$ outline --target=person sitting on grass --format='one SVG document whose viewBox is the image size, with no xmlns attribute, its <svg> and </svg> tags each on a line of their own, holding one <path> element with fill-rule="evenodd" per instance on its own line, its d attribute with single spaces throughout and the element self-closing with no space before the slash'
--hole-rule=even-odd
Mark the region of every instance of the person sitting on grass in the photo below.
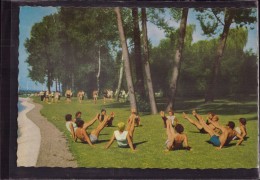
<svg viewBox="0 0 260 180">
<path fill-rule="evenodd" d="M 171 120 L 167 119 L 166 122 L 166 132 L 167 134 L 166 149 L 167 147 L 166 151 L 175 150 L 180 150 L 182 149 L 191 150 L 191 148 L 188 144 L 188 139 L 186 134 L 184 132 L 183 134 L 184 128 L 181 124 L 177 124 L 173 129 Z"/>
<path fill-rule="evenodd" d="M 164 128 L 166 128 L 167 127 L 166 122 L 167 118 L 168 119 L 171 121 L 172 125 L 172 126 L 176 126 L 178 124 L 178 120 L 174 114 L 173 110 L 169 110 L 168 114 L 169 114 L 166 118 L 165 113 L 166 112 L 161 111 L 160 114 L 164 123 Z"/>
<path fill-rule="evenodd" d="M 106 111 L 107 110 L 103 109 L 101 110 L 101 114 L 98 114 L 98 119 L 100 122 L 101 124 L 102 122 L 105 118 L 106 116 L 107 118 Z M 115 116 L 114 112 L 111 112 L 110 116 L 111 114 L 111 117 L 109 117 L 107 124 L 108 127 L 111 127 L 112 126 L 112 122 L 113 122 Z"/>
<path fill-rule="evenodd" d="M 207 134 L 207 132 L 200 123 L 199 121 L 191 119 L 191 117 L 190 119 L 184 111 L 183 113 L 183 118 L 188 120 L 189 122 L 195 126 L 196 126 L 200 133 L 205 134 Z M 208 121 L 206 124 L 213 130 L 217 132 L 219 132 L 219 128 L 218 130 L 213 124 L 209 122 L 209 120 L 216 122 L 218 122 L 219 119 L 217 115 L 215 115 L 212 113 L 208 113 Z"/>
<path fill-rule="evenodd" d="M 219 120 L 219 119 L 218 115 L 215 114 L 211 112 L 208 112 L 208 115 L 206 124 L 212 129 L 217 132 L 220 132 L 220 129 L 216 128 L 211 122 L 210 124 L 210 120 L 216 122 L 220 121 Z"/>
<path fill-rule="evenodd" d="M 131 149 L 131 150 L 135 151 L 135 149 L 133 145 L 133 136 L 135 125 L 134 121 L 136 117 L 135 115 L 132 115 L 129 120 L 128 123 L 126 130 L 125 129 L 125 123 L 122 122 L 118 123 L 118 130 L 114 131 L 113 135 L 110 140 L 107 144 L 105 148 L 107 149 L 111 146 L 115 139 L 116 139 L 119 148 L 125 148 L 130 147 Z"/>
<path fill-rule="evenodd" d="M 140 120 L 141 122 L 139 115 L 138 117 L 137 112 L 135 108 L 132 108 L 131 110 L 131 114 L 128 120 L 128 122 L 131 121 L 131 116 L 134 115 L 135 115 L 135 117 L 134 122 L 135 126 L 140 126 L 141 124 Z"/>
<path fill-rule="evenodd" d="M 246 140 L 247 133 L 246 126 L 246 119 L 244 118 L 240 118 L 239 121 L 239 127 L 234 128 L 235 131 L 245 140 Z M 238 138 L 235 136 L 233 140 L 237 140 Z"/>
<path fill-rule="evenodd" d="M 75 132 L 77 128 L 77 126 L 74 119 L 73 121 L 72 119 L 72 115 L 70 114 L 66 114 L 65 117 L 66 123 L 66 127 L 70 133 L 74 141 L 75 141 Z"/>
<path fill-rule="evenodd" d="M 90 134 L 89 134 L 86 132 L 87 128 L 93 124 L 98 118 L 98 114 L 97 114 L 94 119 L 86 123 L 84 123 L 84 121 L 80 119 L 76 121 L 77 127 L 78 127 L 75 132 L 75 140 L 76 142 L 78 138 L 79 139 L 83 142 L 87 142 L 90 146 L 93 146 L 93 142 L 94 143 L 98 142 L 98 137 L 101 131 L 103 130 L 107 123 L 109 118 L 107 115 L 102 122 L 93 130 L 92 130 Z"/>
<path fill-rule="evenodd" d="M 236 145 L 240 145 L 242 143 L 243 139 L 234 129 L 235 125 L 235 123 L 231 121 L 230 120 L 226 126 L 222 126 L 217 122 L 213 121 L 209 119 L 209 122 L 222 131 L 222 132 L 223 133 L 219 134 L 213 130 L 209 127 L 201 116 L 194 110 L 192 112 L 193 116 L 197 118 L 204 129 L 210 136 L 210 141 L 215 147 L 216 145 L 218 150 L 222 149 L 223 146 L 227 145 L 232 141 L 235 136 L 238 137 L 239 140 Z"/>
<path fill-rule="evenodd" d="M 74 122 L 78 119 L 81 119 L 82 112 L 78 111 L 75 113 L 75 117 Z"/>
</svg>

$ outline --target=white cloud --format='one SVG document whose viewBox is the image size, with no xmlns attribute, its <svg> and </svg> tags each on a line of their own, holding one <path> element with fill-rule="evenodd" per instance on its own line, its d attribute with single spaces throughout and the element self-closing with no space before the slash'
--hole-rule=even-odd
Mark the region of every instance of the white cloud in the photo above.
<svg viewBox="0 0 260 180">
<path fill-rule="evenodd" d="M 153 24 L 148 22 L 147 25 L 148 37 L 151 41 L 154 46 L 157 46 L 159 43 L 161 39 L 165 38 L 165 34 L 163 30 L 159 29 L 156 25 Z"/>
</svg>

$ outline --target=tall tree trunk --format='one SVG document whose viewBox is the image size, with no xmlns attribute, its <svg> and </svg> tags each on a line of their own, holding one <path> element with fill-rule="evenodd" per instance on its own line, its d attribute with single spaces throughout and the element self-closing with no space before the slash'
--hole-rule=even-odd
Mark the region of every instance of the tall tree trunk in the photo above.
<svg viewBox="0 0 260 180">
<path fill-rule="evenodd" d="M 56 88 L 56 93 L 58 90 L 58 81 L 57 77 L 55 82 Z"/>
<path fill-rule="evenodd" d="M 58 83 L 58 91 L 61 92 L 61 84 L 59 80 Z"/>
<path fill-rule="evenodd" d="M 124 63 L 123 54 L 122 56 L 121 63 L 120 64 L 119 79 L 117 88 L 116 93 L 117 91 L 116 97 L 116 101 L 119 101 L 119 95 L 121 90 L 123 75 L 124 67 Z"/>
<path fill-rule="evenodd" d="M 136 74 L 136 78 L 135 89 L 137 93 L 143 97 L 145 96 L 144 79 L 143 66 L 141 52 L 141 41 L 140 34 L 139 21 L 138 12 L 138 8 L 132 8 L 133 26 L 134 24 L 133 31 L 134 48 L 135 66 Z"/>
<path fill-rule="evenodd" d="M 205 102 L 213 102 L 215 97 L 215 90 L 217 82 L 218 76 L 219 76 L 220 62 L 224 52 L 226 42 L 231 24 L 234 17 L 235 11 L 234 9 L 228 10 L 226 8 L 225 13 L 225 18 L 223 31 L 221 35 L 217 49 L 216 55 L 212 70 L 212 76 L 209 83 L 207 91 L 205 95 Z"/>
<path fill-rule="evenodd" d="M 186 27 L 188 14 L 189 9 L 187 8 L 183 8 L 182 12 L 182 16 L 180 24 L 179 36 L 178 41 L 177 49 L 176 49 L 174 61 L 173 66 L 172 76 L 171 76 L 169 92 L 169 101 L 166 109 L 167 111 L 170 109 L 174 108 L 174 104 L 177 90 L 177 86 L 179 74 L 180 69 L 181 65 L 182 52 L 184 44 L 185 35 L 186 31 Z"/>
<path fill-rule="evenodd" d="M 99 46 L 98 59 L 98 72 L 96 78 L 97 76 L 97 90 L 99 93 L 100 86 L 99 82 L 101 67 L 101 63 L 100 52 L 100 48 Z"/>
<path fill-rule="evenodd" d="M 73 93 L 74 90 L 74 73 L 72 71 L 71 78 L 71 89 Z M 74 71 L 74 68 L 73 69 Z"/>
<path fill-rule="evenodd" d="M 49 70 L 48 69 L 47 78 L 47 87 L 49 92 L 51 92 L 51 79 Z"/>
<path fill-rule="evenodd" d="M 125 73 L 126 78 L 127 82 L 129 96 L 130 100 L 130 104 L 131 108 L 133 108 L 137 109 L 135 95 L 135 93 L 133 85 L 131 72 L 129 58 L 128 50 L 126 41 L 123 27 L 122 20 L 121 16 L 120 9 L 119 7 L 115 7 L 115 12 L 117 16 L 117 20 L 119 33 L 120 38 L 122 47 L 122 51 L 124 59 Z"/>
<path fill-rule="evenodd" d="M 144 57 L 144 65 L 146 77 L 146 81 L 149 95 L 149 99 L 151 108 L 151 113 L 153 114 L 157 114 L 157 108 L 154 95 L 152 80 L 151 76 L 149 60 L 148 42 L 147 31 L 147 27 L 146 20 L 147 22 L 146 13 L 146 9 L 144 8 L 141 9 L 142 13 L 142 25 L 143 39 Z"/>
</svg>

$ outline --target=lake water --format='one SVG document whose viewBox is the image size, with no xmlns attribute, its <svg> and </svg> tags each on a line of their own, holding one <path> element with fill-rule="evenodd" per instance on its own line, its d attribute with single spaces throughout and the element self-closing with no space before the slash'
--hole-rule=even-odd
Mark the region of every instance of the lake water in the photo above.
<svg viewBox="0 0 260 180">
<path fill-rule="evenodd" d="M 20 112 L 26 108 L 22 105 L 20 99 L 18 102 L 18 112 Z"/>
<path fill-rule="evenodd" d="M 18 107 L 18 112 L 20 112 L 24 110 L 25 108 L 26 107 L 22 105 L 20 100 L 18 100 L 18 105 L 17 103 Z M 17 133 L 18 137 L 18 139 L 21 135 L 19 127 L 18 128 Z"/>
</svg>

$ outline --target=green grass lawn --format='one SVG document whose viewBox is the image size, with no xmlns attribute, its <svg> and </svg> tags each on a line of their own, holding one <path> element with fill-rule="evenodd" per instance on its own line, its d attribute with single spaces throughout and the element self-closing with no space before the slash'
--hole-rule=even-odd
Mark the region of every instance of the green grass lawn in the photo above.
<svg viewBox="0 0 260 180">
<path fill-rule="evenodd" d="M 116 124 L 121 121 L 126 122 L 130 114 L 130 109 L 127 103 L 108 102 L 104 105 L 102 100 L 98 100 L 98 104 L 93 104 L 92 100 L 85 100 L 80 105 L 75 98 L 71 104 L 66 104 L 64 100 L 56 104 L 42 103 L 38 97 L 33 99 L 37 103 L 43 104 L 44 108 L 40 112 L 44 116 L 60 130 L 64 133 L 67 139 L 70 150 L 78 162 L 79 167 L 92 167 L 97 168 L 106 167 L 121 168 L 125 167 L 130 168 L 202 168 L 256 168 L 258 165 L 258 127 L 257 104 L 256 100 L 239 102 L 224 99 L 222 100 L 217 100 L 213 103 L 208 104 L 204 104 L 202 99 L 190 100 L 178 100 L 176 107 L 175 113 L 180 123 L 184 125 L 186 134 L 188 135 L 189 144 L 192 148 L 192 151 L 181 150 L 175 151 L 165 152 L 166 131 L 163 127 L 163 121 L 159 115 L 150 115 L 140 114 L 142 126 L 135 128 L 134 137 L 134 143 L 138 152 L 131 152 L 130 148 L 118 148 L 115 141 L 109 149 L 104 149 L 105 145 L 109 140 L 116 128 Z M 221 124 L 224 124 L 231 120 L 238 126 L 238 120 L 241 116 L 247 119 L 248 140 L 243 142 L 241 146 L 235 146 L 234 140 L 229 147 L 226 147 L 221 150 L 216 150 L 214 146 L 208 143 L 209 135 L 205 134 L 200 134 L 197 129 L 186 120 L 182 118 L 182 112 L 184 111 L 190 115 L 193 108 L 196 108 L 199 113 L 206 117 L 206 113 L 210 111 L 214 112 L 219 115 Z M 112 110 L 116 116 L 113 122 L 114 127 L 107 127 L 103 129 L 99 137 L 99 143 L 97 143 L 95 148 L 91 148 L 88 144 L 77 142 L 73 142 L 71 137 L 65 126 L 64 116 L 68 113 L 75 115 L 76 111 L 81 111 L 83 120 L 88 121 L 92 119 L 102 108 L 106 109 L 108 115 Z M 87 131 L 89 132 L 99 124 L 96 121 Z"/>
</svg>

